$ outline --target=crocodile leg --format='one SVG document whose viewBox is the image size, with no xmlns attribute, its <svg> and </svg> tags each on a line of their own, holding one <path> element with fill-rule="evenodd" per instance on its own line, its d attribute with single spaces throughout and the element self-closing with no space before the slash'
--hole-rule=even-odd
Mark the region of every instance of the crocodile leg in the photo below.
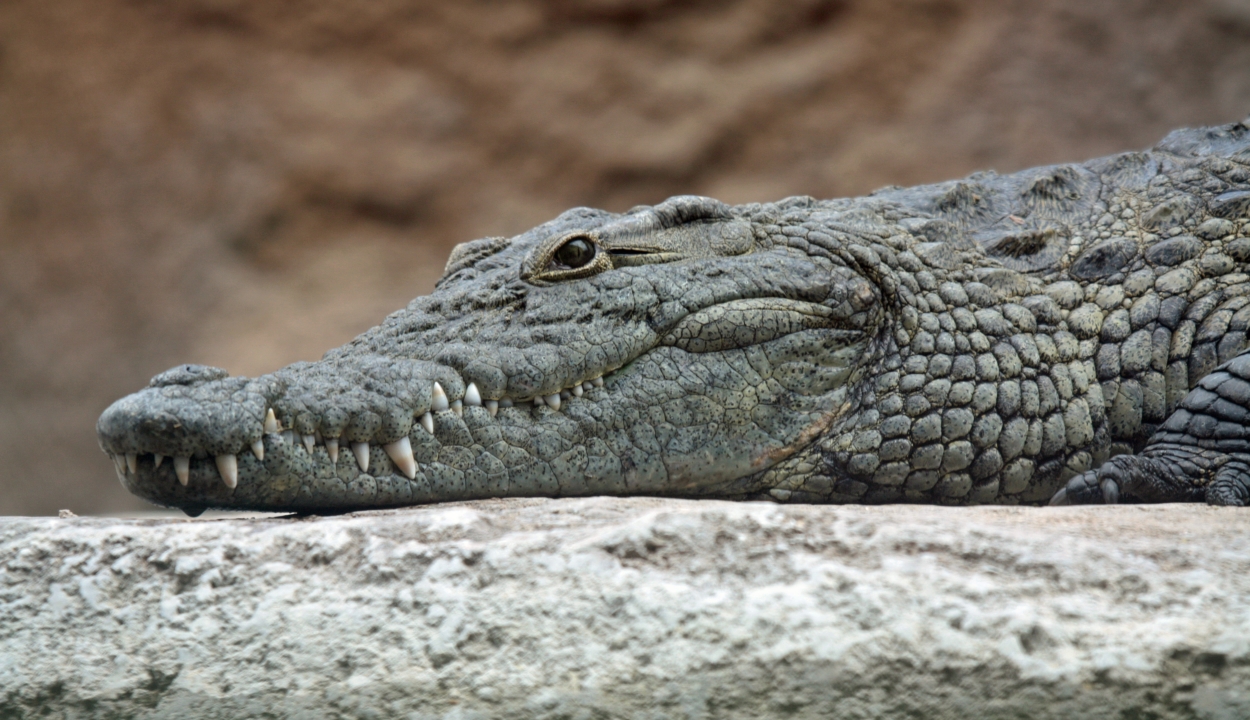
<svg viewBox="0 0 1250 720">
<path fill-rule="evenodd" d="M 1204 377 L 1160 427 L 1139 455 L 1124 455 L 1113 458 L 1098 468 L 1074 477 L 1051 500 L 1051 505 L 1101 503 L 1113 504 L 1123 500 L 1142 502 L 1176 502 L 1205 500 L 1208 504 L 1242 506 L 1250 504 L 1250 350 L 1242 353 Z"/>
</svg>

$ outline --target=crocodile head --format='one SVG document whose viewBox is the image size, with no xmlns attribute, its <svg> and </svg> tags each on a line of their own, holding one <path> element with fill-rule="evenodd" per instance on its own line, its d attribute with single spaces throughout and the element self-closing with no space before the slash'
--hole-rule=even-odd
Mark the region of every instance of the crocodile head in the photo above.
<svg viewBox="0 0 1250 720">
<path fill-rule="evenodd" d="M 326 511 L 498 496 L 618 494 L 748 497 L 763 490 L 764 471 L 809 446 L 859 407 L 858 387 L 888 341 L 889 286 L 870 244 L 883 241 L 859 225 L 853 235 L 838 231 L 837 211 L 819 212 L 810 198 L 734 208 L 704 197 L 679 197 L 620 215 L 578 208 L 517 237 L 476 240 L 456 247 L 435 290 L 316 363 L 298 363 L 260 378 L 229 377 L 225 371 L 201 366 L 176 367 L 106 410 L 96 425 L 101 447 L 112 456 L 124 486 L 151 502 L 196 513 L 207 507 Z"/>
</svg>

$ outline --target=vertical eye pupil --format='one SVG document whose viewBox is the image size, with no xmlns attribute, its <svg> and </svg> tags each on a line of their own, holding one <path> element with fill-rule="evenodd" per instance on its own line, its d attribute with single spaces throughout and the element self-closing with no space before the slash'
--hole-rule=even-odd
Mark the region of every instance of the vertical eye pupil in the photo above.
<svg viewBox="0 0 1250 720">
<path fill-rule="evenodd" d="M 567 241 L 557 249 L 554 258 L 562 266 L 574 269 L 584 267 L 594 259 L 595 253 L 594 245 L 587 238 L 577 237 Z"/>
</svg>

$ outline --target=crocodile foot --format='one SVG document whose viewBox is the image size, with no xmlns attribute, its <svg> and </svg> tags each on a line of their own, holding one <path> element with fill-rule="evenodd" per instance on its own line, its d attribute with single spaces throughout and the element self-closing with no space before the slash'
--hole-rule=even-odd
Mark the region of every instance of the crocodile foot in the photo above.
<svg viewBox="0 0 1250 720">
<path fill-rule="evenodd" d="M 1158 449 L 1150 456 L 1120 456 L 1112 459 L 1101 467 L 1074 477 L 1050 499 L 1050 505 L 1117 504 L 1121 502 L 1206 502 L 1213 505 L 1243 506 L 1250 505 L 1250 455 L 1218 455 L 1174 446 L 1166 449 L 1168 457 L 1162 457 Z"/>
<path fill-rule="evenodd" d="M 1139 455 L 1124 455 L 1113 458 L 1098 468 L 1074 477 L 1049 502 L 1053 505 L 1131 502 L 1166 502 L 1205 501 L 1212 505 L 1250 506 L 1250 352 L 1243 352 L 1203 378 L 1199 384 L 1184 397 L 1177 409 L 1159 428 Z"/>
</svg>

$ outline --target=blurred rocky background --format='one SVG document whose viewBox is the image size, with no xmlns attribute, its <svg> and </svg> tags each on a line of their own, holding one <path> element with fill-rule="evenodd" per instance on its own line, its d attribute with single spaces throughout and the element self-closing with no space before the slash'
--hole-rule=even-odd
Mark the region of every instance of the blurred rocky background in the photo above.
<svg viewBox="0 0 1250 720">
<path fill-rule="evenodd" d="M 121 489 L 94 438 L 94 420 L 109 403 L 173 364 L 198 361 L 248 375 L 320 356 L 432 287 L 452 244 L 477 237 L 514 234 L 579 204 L 622 210 L 680 193 L 707 194 L 732 202 L 861 194 L 883 185 L 938 181 L 986 168 L 1005 171 L 1149 146 L 1174 127 L 1235 121 L 1250 113 L 1250 0 L 695 0 L 6 0 L 0 4 L 0 514 L 124 512 L 143 506 Z"/>
</svg>

